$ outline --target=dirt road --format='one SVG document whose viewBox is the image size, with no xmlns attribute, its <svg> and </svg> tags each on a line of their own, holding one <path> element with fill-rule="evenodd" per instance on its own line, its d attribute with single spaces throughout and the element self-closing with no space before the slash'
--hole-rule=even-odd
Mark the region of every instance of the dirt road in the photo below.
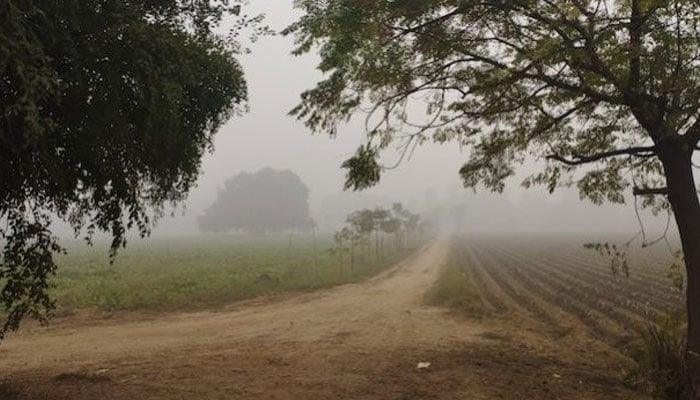
<svg viewBox="0 0 700 400">
<path fill-rule="evenodd" d="M 33 399 L 430 399 L 557 398 L 580 399 L 640 398 L 609 377 L 618 373 L 620 358 L 600 344 L 575 337 L 554 341 L 523 317 L 476 319 L 449 315 L 445 310 L 423 305 L 423 295 L 435 280 L 449 249 L 449 242 L 440 238 L 397 266 L 368 281 L 281 299 L 264 299 L 239 303 L 223 310 L 152 317 L 124 315 L 110 319 L 74 318 L 57 321 L 48 328 L 29 328 L 0 345 L 0 398 Z M 418 362 L 431 362 L 429 368 L 417 369 Z"/>
</svg>

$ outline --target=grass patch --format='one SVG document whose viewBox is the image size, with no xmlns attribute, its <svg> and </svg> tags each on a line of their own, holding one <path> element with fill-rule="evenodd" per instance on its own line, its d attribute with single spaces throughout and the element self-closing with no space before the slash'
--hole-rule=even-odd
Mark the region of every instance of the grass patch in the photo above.
<svg viewBox="0 0 700 400">
<path fill-rule="evenodd" d="M 485 313 L 483 302 L 474 284 L 468 274 L 466 274 L 462 268 L 456 255 L 451 254 L 442 269 L 440 276 L 425 296 L 426 302 L 431 305 L 448 307 L 456 312 L 479 318 L 483 317 Z"/>
<path fill-rule="evenodd" d="M 338 259 L 329 253 L 330 240 L 325 239 L 317 241 L 308 236 L 250 238 L 232 236 L 205 238 L 168 240 L 153 240 L 131 244 L 120 252 L 114 264 L 110 265 L 104 245 L 89 249 L 83 246 L 72 246 L 66 255 L 58 258 L 59 268 L 51 294 L 57 302 L 57 315 L 69 315 L 75 309 L 95 308 L 101 311 L 199 309 L 262 295 L 293 291 L 306 291 L 361 280 L 382 270 L 408 255 L 409 250 L 395 252 L 378 260 L 363 253 L 358 254 L 355 268 L 340 270 Z"/>
<path fill-rule="evenodd" d="M 626 380 L 634 385 L 643 387 L 653 394 L 655 398 L 673 400 L 692 400 L 690 377 L 684 356 L 685 352 L 685 315 L 670 316 L 659 323 L 649 323 L 642 330 L 639 339 L 633 343 L 628 354 L 634 360 L 635 366 L 626 372 Z"/>
</svg>

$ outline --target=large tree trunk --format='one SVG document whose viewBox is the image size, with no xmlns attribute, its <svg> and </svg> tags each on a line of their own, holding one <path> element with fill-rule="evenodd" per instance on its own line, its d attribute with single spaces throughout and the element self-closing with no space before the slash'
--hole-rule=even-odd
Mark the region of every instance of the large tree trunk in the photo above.
<svg viewBox="0 0 700 400">
<path fill-rule="evenodd" d="M 687 289 L 686 300 L 688 319 L 686 357 L 690 371 L 695 398 L 700 400 L 700 203 L 693 175 L 691 160 L 691 152 L 684 148 L 682 144 L 674 145 L 672 149 L 666 149 L 661 155 L 668 186 L 668 197 L 674 214 L 681 240 L 687 274 Z"/>
</svg>

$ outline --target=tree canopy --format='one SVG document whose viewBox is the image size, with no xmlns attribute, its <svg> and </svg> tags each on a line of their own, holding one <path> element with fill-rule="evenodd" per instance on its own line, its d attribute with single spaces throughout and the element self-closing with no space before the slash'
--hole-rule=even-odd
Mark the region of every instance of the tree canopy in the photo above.
<svg viewBox="0 0 700 400">
<path fill-rule="evenodd" d="M 355 114 L 366 112 L 368 142 L 346 163 L 348 188 L 363 189 L 378 182 L 383 168 L 378 159 L 379 152 L 397 140 L 406 152 L 424 141 L 455 142 L 464 148 L 466 162 L 459 172 L 466 186 L 503 191 L 504 183 L 527 159 L 545 160 L 541 170 L 525 180 L 524 185 L 543 184 L 551 191 L 562 185 L 577 185 L 581 196 L 596 203 L 625 201 L 624 193 L 631 188 L 644 205 L 659 209 L 669 206 L 675 215 L 683 245 L 688 276 L 688 359 L 692 365 L 696 397 L 700 397 L 700 247 L 700 211 L 691 162 L 700 140 L 700 4 L 687 0 L 487 0 L 325 0 L 297 0 L 304 15 L 285 32 L 296 36 L 296 55 L 319 49 L 324 79 L 302 95 L 302 103 L 291 112 L 315 131 L 335 133 L 338 126 Z"/>
<path fill-rule="evenodd" d="M 543 183 L 553 190 L 557 185 L 571 183 L 568 174 L 576 164 L 598 161 L 577 183 L 583 195 L 597 202 L 623 202 L 622 191 L 635 181 L 641 188 L 659 183 L 663 172 L 655 154 L 654 142 L 673 135 L 684 136 L 692 149 L 700 136 L 698 83 L 695 61 L 698 57 L 700 8 L 690 1 L 481 1 L 459 0 L 437 1 L 387 0 L 371 2 L 356 0 L 330 1 L 302 0 L 297 3 L 307 13 L 286 31 L 296 35 L 297 55 L 320 46 L 321 68 L 329 77 L 302 95 L 303 102 L 292 112 L 315 130 L 334 133 L 339 123 L 368 106 L 372 107 L 368 121 L 369 143 L 347 162 L 349 185 L 359 189 L 378 182 L 380 167 L 376 161 L 377 152 L 394 141 L 455 140 L 468 150 L 468 161 L 460 172 L 467 186 L 482 184 L 498 191 L 528 155 L 568 162 L 548 164 L 542 173 L 532 177 L 527 183 Z M 426 116 L 407 111 L 406 106 L 415 98 L 424 99 Z"/>
<path fill-rule="evenodd" d="M 133 227 L 145 236 L 166 205 L 183 200 L 197 178 L 203 153 L 212 147 L 212 136 L 225 121 L 242 108 L 248 94 L 242 70 L 235 57 L 240 48 L 228 38 L 214 32 L 223 19 L 239 15 L 239 1 L 201 1 L 151 0 L 86 2 L 75 0 L 8 0 L 0 3 L 0 223 L 0 239 L 4 245 L 0 259 L 0 300 L 9 317 L 0 331 L 0 338 L 27 314 L 44 319 L 53 305 L 47 293 L 56 266 L 52 254 L 62 250 L 50 227 L 54 218 L 65 221 L 79 234 L 89 239 L 94 232 L 103 231 L 113 236 L 112 251 L 125 244 L 125 232 Z M 258 20 L 240 16 L 239 24 Z"/>
<path fill-rule="evenodd" d="M 309 189 L 296 174 L 289 170 L 275 170 L 268 167 L 254 173 L 243 172 L 228 180 L 225 184 L 224 189 L 220 191 L 217 199 L 198 220 L 200 228 L 204 231 L 219 233 L 234 230 L 238 230 L 258 234 L 291 230 L 308 231 L 314 227 L 315 223 L 310 216 L 308 203 Z"/>
</svg>

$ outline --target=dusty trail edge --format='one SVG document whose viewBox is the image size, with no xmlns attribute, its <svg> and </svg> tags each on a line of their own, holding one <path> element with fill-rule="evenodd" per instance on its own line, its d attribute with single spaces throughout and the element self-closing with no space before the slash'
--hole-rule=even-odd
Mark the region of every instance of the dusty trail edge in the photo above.
<svg viewBox="0 0 700 400">
<path fill-rule="evenodd" d="M 274 301 L 261 299 L 243 302 L 218 310 L 162 316 L 154 319 L 134 319 L 125 314 L 108 320 L 86 322 L 65 319 L 47 328 L 30 328 L 8 338 L 0 347 L 0 381 L 16 399 L 90 399 L 100 397 L 113 399 L 150 398 L 292 399 L 363 398 L 369 399 L 452 398 L 489 399 L 507 392 L 527 391 L 530 398 L 552 398 L 553 392 L 567 393 L 567 398 L 640 398 L 625 391 L 617 382 L 594 381 L 610 372 L 594 362 L 601 356 L 593 354 L 586 370 L 567 376 L 571 364 L 560 356 L 561 346 L 542 336 L 524 320 L 517 328 L 502 320 L 481 321 L 447 315 L 444 309 L 426 306 L 422 298 L 437 277 L 449 253 L 449 239 L 438 237 L 407 259 L 369 280 Z M 421 360 L 432 363 L 428 369 L 415 368 Z M 591 343 L 580 343 L 589 350 Z"/>
</svg>

